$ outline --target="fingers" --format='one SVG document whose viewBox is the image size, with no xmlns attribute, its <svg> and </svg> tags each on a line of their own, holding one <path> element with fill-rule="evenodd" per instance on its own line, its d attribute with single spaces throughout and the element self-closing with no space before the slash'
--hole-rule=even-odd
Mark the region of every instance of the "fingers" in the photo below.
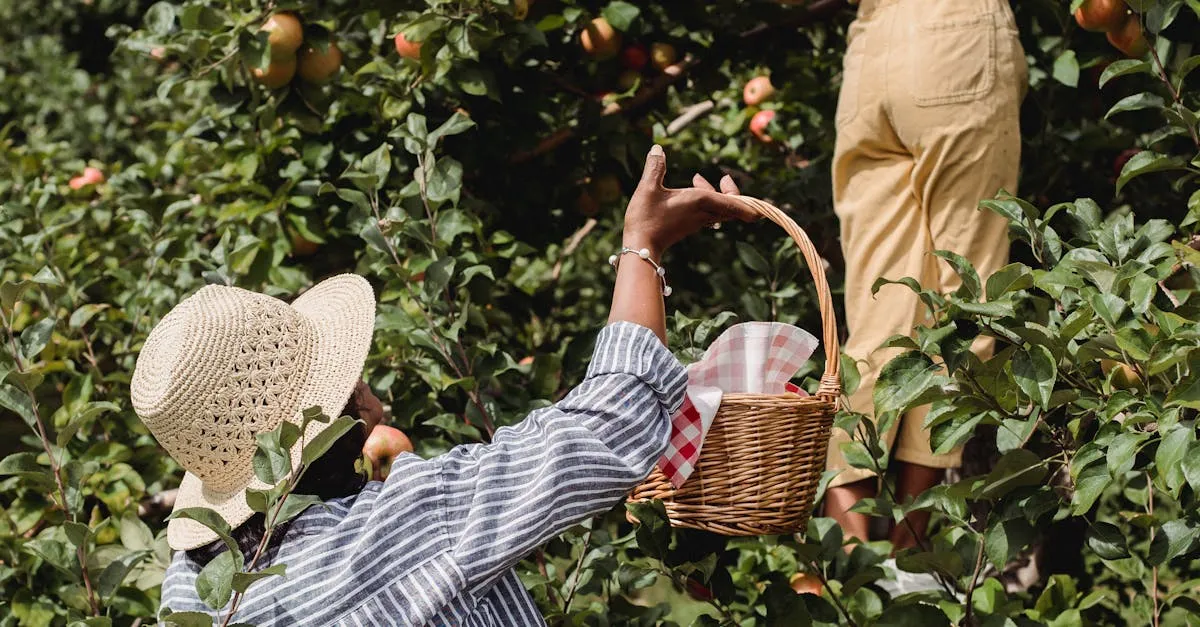
<svg viewBox="0 0 1200 627">
<path fill-rule="evenodd" d="M 702 189 L 708 191 L 717 191 L 702 175 L 698 173 L 694 175 L 692 180 L 693 186 L 698 189 Z"/>
<path fill-rule="evenodd" d="M 725 175 L 719 182 L 721 192 L 728 194 L 740 194 L 740 190 L 730 175 Z"/>
<path fill-rule="evenodd" d="M 666 161 L 665 154 L 661 146 L 656 144 L 652 147 L 647 156 L 642 176 L 638 186 L 640 188 L 647 187 L 653 189 L 662 187 L 666 169 Z"/>
</svg>

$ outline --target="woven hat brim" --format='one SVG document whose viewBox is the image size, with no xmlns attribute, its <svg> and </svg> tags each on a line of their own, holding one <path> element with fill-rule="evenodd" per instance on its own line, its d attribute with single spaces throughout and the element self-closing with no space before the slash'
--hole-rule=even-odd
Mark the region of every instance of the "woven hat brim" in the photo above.
<svg viewBox="0 0 1200 627">
<path fill-rule="evenodd" d="M 314 325 L 319 347 L 300 395 L 299 411 L 291 419 L 299 424 L 304 409 L 318 405 L 328 415 L 335 417 L 348 401 L 361 377 L 373 335 L 375 312 L 375 297 L 370 285 L 361 275 L 345 274 L 332 277 L 311 288 L 293 302 L 291 306 Z M 243 488 L 223 493 L 205 488 L 199 478 L 186 472 L 177 494 L 174 510 L 192 507 L 202 507 L 215 510 L 232 528 L 242 524 L 255 514 L 245 500 L 246 489 L 265 489 L 270 487 L 253 476 Z M 167 543 L 173 550 L 188 550 L 206 545 L 218 539 L 217 534 L 201 524 L 185 519 L 173 519 L 168 523 Z M 313 421 L 302 439 L 292 449 L 293 466 L 299 463 L 303 443 L 310 441 L 330 424 Z"/>
</svg>

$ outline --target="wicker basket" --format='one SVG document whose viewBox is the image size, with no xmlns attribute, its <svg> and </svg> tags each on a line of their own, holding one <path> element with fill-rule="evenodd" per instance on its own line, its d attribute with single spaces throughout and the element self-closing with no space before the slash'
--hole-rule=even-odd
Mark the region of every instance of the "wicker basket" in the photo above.
<svg viewBox="0 0 1200 627">
<path fill-rule="evenodd" d="M 821 313 L 826 364 L 817 395 L 806 397 L 796 395 L 725 394 L 704 443 L 695 471 L 677 490 L 658 468 L 630 494 L 629 501 L 663 500 L 672 526 L 700 529 L 730 536 L 790 534 L 802 530 L 807 524 L 819 481 L 825 468 L 827 447 L 840 393 L 838 336 L 831 295 L 822 263 L 811 241 L 793 220 L 776 207 L 757 199 L 741 196 L 742 201 L 783 228 L 799 247 L 813 276 Z"/>
</svg>

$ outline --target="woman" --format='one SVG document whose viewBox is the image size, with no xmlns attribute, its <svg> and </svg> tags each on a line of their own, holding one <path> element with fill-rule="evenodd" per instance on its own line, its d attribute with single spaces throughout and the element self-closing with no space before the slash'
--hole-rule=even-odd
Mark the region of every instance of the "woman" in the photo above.
<svg viewBox="0 0 1200 627">
<path fill-rule="evenodd" d="M 728 176 L 721 181 L 722 194 L 697 175 L 692 189 L 664 189 L 665 155 L 654 146 L 627 211 L 609 325 L 601 331 L 585 381 L 556 405 L 533 413 L 515 427 L 499 429 L 490 444 L 462 446 L 429 461 L 407 453 L 396 458 L 387 481 L 361 484 L 352 471 L 366 432 L 380 421 L 380 404 L 359 381 L 370 342 L 374 313 L 373 293 L 363 278 L 345 274 L 317 285 L 289 305 L 270 297 L 230 287 L 207 286 L 172 310 L 152 331 L 139 357 L 131 386 L 134 408 L 159 441 L 187 471 L 174 508 L 208 507 L 226 519 L 248 559 L 262 534 L 262 520 L 246 505 L 246 489 L 265 487 L 255 479 L 252 460 L 256 437 L 314 405 L 363 417 L 365 429 L 347 434 L 307 472 L 298 492 L 317 492 L 327 503 L 302 513 L 271 546 L 264 565 L 287 563 L 287 577 L 268 577 L 251 586 L 231 622 L 261 625 L 541 625 L 545 623 L 512 568 L 533 549 L 573 525 L 612 507 L 648 473 L 665 448 L 670 416 L 680 403 L 687 380 L 683 368 L 665 348 L 664 278 L 656 264 L 670 246 L 703 226 L 734 218 L 749 220 L 753 214 L 730 195 L 738 191 Z M 167 540 L 176 553 L 163 586 L 162 605 L 172 610 L 205 612 L 223 619 L 229 610 L 215 611 L 202 604 L 195 587 L 202 567 L 225 549 L 214 533 L 191 520 L 172 519 Z M 313 422 L 305 437 L 314 437 L 325 424 Z"/>
</svg>

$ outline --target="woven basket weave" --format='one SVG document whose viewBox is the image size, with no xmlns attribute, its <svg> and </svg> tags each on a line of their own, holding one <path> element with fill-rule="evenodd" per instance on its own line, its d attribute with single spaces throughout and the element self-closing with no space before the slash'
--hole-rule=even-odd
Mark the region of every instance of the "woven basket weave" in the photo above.
<svg viewBox="0 0 1200 627">
<path fill-rule="evenodd" d="M 783 228 L 798 246 L 813 277 L 820 305 L 826 363 L 818 391 L 814 396 L 747 394 L 725 394 L 705 440 L 695 471 L 678 490 L 658 468 L 630 494 L 629 501 L 662 500 L 672 526 L 700 529 L 730 536 L 790 534 L 802 530 L 807 524 L 819 481 L 825 468 L 827 450 L 833 419 L 841 395 L 839 372 L 839 342 L 831 295 L 821 259 L 806 234 L 781 210 L 761 200 L 740 196 L 741 201 Z"/>
</svg>

